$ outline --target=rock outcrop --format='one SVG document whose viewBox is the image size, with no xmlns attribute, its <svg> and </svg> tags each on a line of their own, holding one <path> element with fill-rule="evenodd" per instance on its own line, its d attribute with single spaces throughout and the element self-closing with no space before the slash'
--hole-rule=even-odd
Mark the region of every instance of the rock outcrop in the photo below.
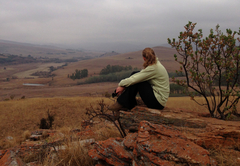
<svg viewBox="0 0 240 166">
<path fill-rule="evenodd" d="M 21 166 L 37 166 L 40 157 L 46 153 L 53 152 L 53 154 L 65 149 L 64 141 L 70 141 L 72 146 L 75 146 L 75 143 L 82 145 L 88 149 L 91 147 L 89 154 L 96 162 L 96 166 L 111 166 L 115 165 L 119 166 L 124 165 L 140 166 L 147 165 L 153 166 L 160 165 L 165 165 L 169 166 L 174 165 L 217 165 L 217 162 L 211 158 L 209 149 L 220 149 L 234 157 L 234 165 L 240 165 L 240 121 L 225 121 L 209 117 L 209 115 L 180 109 L 165 108 L 164 110 L 156 110 L 137 106 L 129 112 L 121 111 L 120 121 L 126 130 L 127 136 L 124 138 L 110 138 L 104 141 L 93 142 L 98 138 L 101 129 L 102 131 L 115 126 L 108 121 L 90 122 L 83 121 L 81 129 L 74 129 L 67 133 L 63 134 L 62 132 L 51 130 L 39 130 L 32 132 L 30 138 L 18 146 L 0 151 L 0 166 L 6 166 L 10 165 Z M 93 128 L 97 125 L 99 127 Z"/>
<path fill-rule="evenodd" d="M 126 112 L 122 111 L 120 120 L 125 128 L 131 131 L 138 131 L 138 124 L 143 120 L 149 121 L 154 124 L 164 124 L 176 128 L 183 130 L 182 134 L 184 134 L 188 139 L 205 148 L 212 148 L 221 146 L 222 147 L 234 149 L 236 145 L 236 143 L 240 141 L 240 121 L 228 121 L 220 120 L 215 118 L 211 118 L 206 114 L 198 113 L 186 110 L 165 108 L 164 110 L 160 110 L 150 109 L 145 107 L 141 107 L 137 106 L 130 111 L 132 112 Z"/>
<path fill-rule="evenodd" d="M 137 133 L 129 133 L 124 139 L 116 138 L 111 138 L 105 141 L 97 142 L 94 143 L 94 148 L 89 151 L 89 155 L 94 159 L 99 161 L 99 164 L 106 165 L 116 165 L 120 166 L 131 165 L 139 166 L 148 165 L 164 165 L 168 166 L 175 165 L 216 165 L 216 161 L 209 157 L 209 152 L 203 148 L 189 140 L 178 130 L 165 125 L 157 125 L 146 121 L 142 121 L 139 125 Z"/>
<path fill-rule="evenodd" d="M 110 166 L 115 165 L 131 165 L 135 166 L 152 165 L 217 165 L 216 161 L 210 157 L 208 149 L 221 148 L 227 151 L 232 151 L 235 155 L 239 156 L 235 162 L 240 163 L 240 150 L 238 145 L 240 145 L 240 122 L 226 121 L 208 117 L 210 116 L 206 113 L 202 114 L 186 110 L 165 108 L 163 111 L 137 106 L 129 112 L 121 111 L 120 121 L 128 133 L 128 135 L 124 138 L 111 138 L 105 141 L 100 141 L 93 144 L 93 149 L 89 151 L 89 155 L 98 162 L 97 166 L 101 166 L 106 165 Z"/>
</svg>

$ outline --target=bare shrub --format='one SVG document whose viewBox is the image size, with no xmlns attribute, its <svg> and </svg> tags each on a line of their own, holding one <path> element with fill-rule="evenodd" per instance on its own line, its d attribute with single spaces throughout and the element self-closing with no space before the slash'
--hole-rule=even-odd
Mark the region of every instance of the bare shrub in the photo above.
<svg viewBox="0 0 240 166">
<path fill-rule="evenodd" d="M 51 113 L 50 112 L 48 109 L 47 114 L 47 118 L 42 118 L 40 121 L 39 128 L 42 129 L 48 129 L 52 128 L 53 123 L 55 114 Z"/>
<path fill-rule="evenodd" d="M 122 137 L 125 137 L 126 135 L 125 129 L 123 127 L 119 119 L 120 118 L 115 119 L 113 111 L 109 111 L 108 109 L 108 105 L 105 104 L 103 99 L 99 101 L 98 102 L 98 106 L 99 107 L 95 108 L 90 104 L 91 105 L 87 108 L 86 109 L 86 115 L 88 116 L 89 120 L 93 120 L 93 119 L 97 118 L 101 120 L 104 119 L 109 121 L 113 123 L 118 130 Z M 109 114 L 110 113 L 112 114 Z"/>
</svg>

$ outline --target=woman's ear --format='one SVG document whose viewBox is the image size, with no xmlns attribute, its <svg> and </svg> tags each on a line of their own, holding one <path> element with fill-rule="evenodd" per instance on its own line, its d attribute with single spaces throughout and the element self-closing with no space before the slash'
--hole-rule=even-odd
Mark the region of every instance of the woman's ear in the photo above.
<svg viewBox="0 0 240 166">
<path fill-rule="evenodd" d="M 146 61 L 146 59 L 147 58 L 143 57 L 143 60 Z"/>
</svg>

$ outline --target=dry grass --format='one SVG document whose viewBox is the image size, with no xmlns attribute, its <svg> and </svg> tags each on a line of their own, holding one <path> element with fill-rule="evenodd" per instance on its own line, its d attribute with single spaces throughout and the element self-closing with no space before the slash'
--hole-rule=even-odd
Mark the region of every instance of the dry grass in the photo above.
<svg viewBox="0 0 240 166">
<path fill-rule="evenodd" d="M 61 130 L 64 135 L 64 142 L 61 146 L 57 147 L 56 148 L 51 150 L 49 154 L 46 156 L 40 165 L 45 166 L 56 166 L 60 165 L 69 166 L 73 165 L 76 166 L 86 165 L 87 166 L 93 165 L 93 161 L 88 155 L 89 146 L 84 146 L 86 145 L 81 144 L 80 140 L 76 141 L 71 141 L 74 136 L 73 137 L 73 133 L 70 132 L 70 128 L 63 128 Z"/>
<path fill-rule="evenodd" d="M 1 130 L 0 140 L 8 136 L 17 137 L 23 133 L 26 130 L 32 131 L 38 129 L 41 118 L 47 118 L 47 112 L 48 110 L 56 115 L 54 120 L 53 129 L 58 129 L 64 127 L 76 128 L 80 126 L 82 121 L 85 117 L 85 109 L 91 104 L 95 105 L 101 98 L 93 97 L 74 97 L 70 98 L 36 98 L 20 100 L 16 101 L 17 100 L 9 101 L 1 101 L 0 104 L 0 132 Z M 112 101 L 106 98 L 105 101 L 108 104 L 112 103 Z"/>
<path fill-rule="evenodd" d="M 55 115 L 55 121 L 54 119 L 53 129 L 59 129 L 63 127 L 78 128 L 81 126 L 81 121 L 86 118 L 85 113 L 87 107 L 91 104 L 96 108 L 97 104 L 102 98 L 98 97 L 68 97 L 63 98 L 33 98 L 21 100 L 17 100 L 3 101 L 0 102 L 0 132 L 0 140 L 8 136 L 17 137 L 21 136 L 26 130 L 32 131 L 38 129 L 41 118 L 47 118 L 47 112 L 48 110 Z M 199 112 L 209 112 L 206 108 L 200 106 L 190 99 L 190 97 L 171 97 L 167 103 L 167 107 L 173 108 L 177 108 Z M 114 102 L 107 98 L 104 98 L 105 103 L 109 105 Z M 239 103 L 237 109 L 240 109 L 240 105 Z M 203 100 L 200 97 L 199 100 Z"/>
<path fill-rule="evenodd" d="M 190 97 L 170 97 L 167 103 L 167 107 L 174 108 L 189 110 L 200 113 L 209 113 L 207 106 L 202 106 L 198 104 L 193 100 L 192 101 Z M 197 97 L 193 98 L 199 103 L 202 104 L 206 103 L 204 98 L 202 97 Z M 240 110 L 240 103 L 238 103 L 237 106 L 237 110 Z M 219 113 L 215 112 L 217 116 L 219 115 L 217 114 Z"/>
<path fill-rule="evenodd" d="M 88 150 L 90 150 L 86 147 L 84 147 L 79 143 L 81 142 L 73 143 L 69 142 L 65 144 L 66 149 L 65 150 L 61 150 L 58 154 L 58 157 L 55 159 L 50 156 L 54 154 L 50 154 L 49 157 L 47 157 L 43 163 L 43 165 L 50 166 L 55 166 L 59 165 L 70 166 L 74 165 L 75 166 L 92 166 L 94 162 L 94 160 L 89 157 L 91 156 L 88 156 Z M 51 157 L 52 159 L 49 158 Z"/>
<path fill-rule="evenodd" d="M 78 138 L 71 132 L 71 128 L 69 128 L 65 127 L 60 129 L 60 131 L 64 136 L 64 144 L 59 147 L 60 149 L 53 150 L 48 154 L 40 165 L 45 166 L 58 166 L 62 165 L 67 166 L 73 166 L 71 165 L 78 166 L 82 166 L 82 165 L 86 166 L 90 166 L 94 165 L 94 160 L 88 156 L 88 151 L 91 147 L 90 143 L 81 143 L 86 139 L 90 139 L 86 137 L 81 137 L 81 139 L 76 141 L 71 141 L 75 139 L 72 138 Z M 95 132 L 95 135 L 91 136 L 91 139 L 93 139 L 97 141 L 104 140 L 105 140 L 111 137 L 119 137 L 120 135 L 114 127 L 108 127 L 102 123 L 101 124 L 103 125 L 98 125 L 94 126 L 91 130 Z"/>
<path fill-rule="evenodd" d="M 28 130 L 27 130 L 25 131 L 24 131 L 22 136 L 24 140 L 26 140 L 30 138 L 31 134 L 32 133 Z"/>
<path fill-rule="evenodd" d="M 196 112 L 203 113 L 208 113 L 208 109 L 206 107 L 202 106 L 201 106 L 192 100 L 191 101 L 190 97 L 170 97 L 167 103 L 166 107 L 182 109 L 189 110 Z M 204 101 L 204 99 L 200 97 L 195 97 L 195 98 L 198 102 L 203 103 Z"/>
</svg>

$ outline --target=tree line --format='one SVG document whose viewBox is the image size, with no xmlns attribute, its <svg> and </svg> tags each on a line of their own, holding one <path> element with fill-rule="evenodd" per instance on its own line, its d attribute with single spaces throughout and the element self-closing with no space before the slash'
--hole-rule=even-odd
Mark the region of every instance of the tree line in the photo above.
<svg viewBox="0 0 240 166">
<path fill-rule="evenodd" d="M 71 76 L 68 75 L 69 78 L 74 79 L 72 80 L 84 78 L 88 76 L 88 70 L 86 69 L 80 70 L 76 69 L 74 73 L 73 72 Z"/>
<path fill-rule="evenodd" d="M 124 66 L 126 67 L 118 65 L 114 65 L 110 66 L 112 65 L 107 65 L 107 66 L 103 68 L 100 72 L 100 75 L 104 75 L 112 73 L 120 72 L 124 70 L 126 71 L 131 70 L 132 70 L 132 66 L 128 65 L 130 66 Z"/>
<path fill-rule="evenodd" d="M 132 70 L 130 71 L 124 71 L 113 73 L 111 73 L 104 75 L 95 76 L 87 78 L 85 81 L 79 82 L 78 81 L 78 85 L 83 84 L 97 83 L 100 82 L 117 82 L 121 81 L 121 80 L 126 78 L 129 77 L 132 72 Z"/>
</svg>

